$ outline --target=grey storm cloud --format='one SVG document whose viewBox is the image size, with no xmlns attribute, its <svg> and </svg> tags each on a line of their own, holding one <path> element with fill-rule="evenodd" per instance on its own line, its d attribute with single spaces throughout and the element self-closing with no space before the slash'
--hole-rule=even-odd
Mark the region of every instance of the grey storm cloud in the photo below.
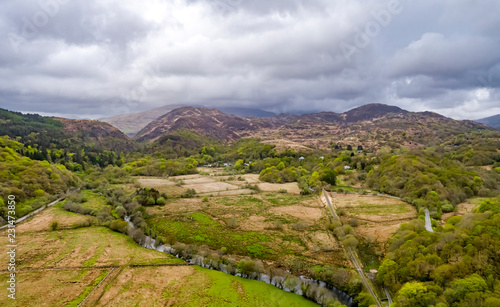
<svg viewBox="0 0 500 307">
<path fill-rule="evenodd" d="M 422 1 L 400 0 L 377 1 L 359 0 L 278 0 L 274 1 L 212 0 L 89 1 L 67 0 L 18 1 L 0 2 L 0 108 L 64 116 L 93 118 L 143 110 L 169 104 L 254 107 L 277 112 L 309 112 L 328 110 L 340 112 L 367 103 L 383 103 L 395 105 L 413 111 L 431 110 L 455 118 L 479 118 L 500 112 L 500 2 L 496 0 L 472 1 L 464 0 Z"/>
</svg>

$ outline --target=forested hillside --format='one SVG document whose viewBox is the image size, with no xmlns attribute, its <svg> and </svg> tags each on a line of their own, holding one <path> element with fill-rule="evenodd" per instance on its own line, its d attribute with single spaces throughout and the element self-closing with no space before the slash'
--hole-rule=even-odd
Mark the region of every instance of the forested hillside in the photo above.
<svg viewBox="0 0 500 307">
<path fill-rule="evenodd" d="M 5 220 L 7 215 L 7 204 L 5 201 L 9 195 L 14 195 L 18 203 L 16 207 L 16 216 L 20 217 L 44 205 L 56 196 L 68 191 L 69 189 L 78 187 L 81 183 L 80 179 L 73 173 L 67 170 L 64 165 L 58 164 L 52 164 L 47 161 L 39 161 L 31 159 L 18 153 L 27 150 L 24 145 L 7 137 L 0 137 L 0 217 Z"/>
<path fill-rule="evenodd" d="M 68 169 L 77 170 L 85 169 L 88 165 L 98 165 L 102 167 L 112 164 L 121 165 L 123 156 L 121 153 L 132 151 L 138 147 L 135 142 L 130 139 L 117 129 L 108 124 L 96 121 L 66 119 L 45 117 L 35 114 L 24 114 L 0 109 L 0 136 L 7 136 L 24 144 L 24 148 L 19 149 L 19 153 L 32 159 L 64 164 Z"/>
<path fill-rule="evenodd" d="M 495 200 L 484 201 L 475 212 L 449 218 L 443 226 L 439 226 L 437 233 L 432 233 L 425 230 L 423 220 L 416 220 L 402 226 L 391 240 L 389 251 L 379 270 L 377 281 L 397 293 L 395 306 L 500 306 L 500 283 L 498 279 L 500 275 L 500 255 L 498 251 L 500 244 L 500 197 Z"/>
</svg>

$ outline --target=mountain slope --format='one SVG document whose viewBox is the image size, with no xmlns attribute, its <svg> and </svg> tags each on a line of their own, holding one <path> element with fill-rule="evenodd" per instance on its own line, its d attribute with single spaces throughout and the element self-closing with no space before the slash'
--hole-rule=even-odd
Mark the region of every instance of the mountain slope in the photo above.
<svg viewBox="0 0 500 307">
<path fill-rule="evenodd" d="M 72 136 L 72 138 L 84 144 L 92 144 L 97 147 L 104 150 L 109 150 L 122 152 L 131 150 L 135 148 L 135 142 L 115 127 L 108 123 L 95 120 L 79 120 L 60 118 L 53 118 L 53 119 L 62 123 L 63 127 L 64 133 Z"/>
<path fill-rule="evenodd" d="M 493 116 L 477 120 L 475 121 L 486 125 L 487 125 L 494 128 L 498 130 L 500 130 L 500 114 L 498 114 Z"/>
<path fill-rule="evenodd" d="M 101 121 L 106 122 L 112 125 L 128 135 L 132 136 L 145 127 L 149 123 L 161 116 L 175 109 L 183 106 L 184 105 L 175 104 L 173 105 L 168 105 L 142 112 L 123 114 L 111 117 L 104 118 L 98 119 Z"/>
<path fill-rule="evenodd" d="M 255 118 L 246 118 L 228 114 L 216 109 L 211 109 L 200 107 L 183 107 L 174 110 L 158 118 L 149 124 L 138 133 L 136 138 L 140 141 L 145 140 L 155 140 L 165 133 L 177 130 L 184 129 L 193 131 L 203 135 L 222 140 L 234 140 L 246 136 L 250 132 L 260 127 L 259 122 L 265 123 L 265 121 Z"/>
<path fill-rule="evenodd" d="M 271 117 L 277 114 L 259 109 L 248 108 L 232 107 L 210 107 L 212 106 L 206 108 L 214 108 L 228 114 L 233 115 L 244 117 Z"/>
<path fill-rule="evenodd" d="M 44 117 L 37 114 L 26 114 L 0 109 L 0 136 L 8 136 L 42 152 L 46 156 L 46 150 L 50 151 L 53 148 L 63 149 L 68 153 L 76 153 L 81 152 L 82 148 L 85 152 L 93 152 L 99 155 L 105 151 L 112 151 L 119 152 L 133 150 L 136 146 L 135 142 L 116 128 L 104 122 L 88 120 L 77 120 L 61 118 Z"/>
<path fill-rule="evenodd" d="M 100 120 L 108 123 L 119 129 L 128 135 L 133 136 L 135 135 L 153 121 L 159 117 L 168 113 L 178 108 L 184 107 L 184 105 L 174 104 L 172 105 L 168 105 L 143 112 L 124 114 L 100 119 Z M 265 111 L 258 109 L 234 107 L 206 107 L 212 109 L 217 109 L 227 114 L 243 117 L 271 117 L 275 115 L 275 113 Z M 194 105 L 191 107 L 203 107 L 199 105 Z"/>
</svg>

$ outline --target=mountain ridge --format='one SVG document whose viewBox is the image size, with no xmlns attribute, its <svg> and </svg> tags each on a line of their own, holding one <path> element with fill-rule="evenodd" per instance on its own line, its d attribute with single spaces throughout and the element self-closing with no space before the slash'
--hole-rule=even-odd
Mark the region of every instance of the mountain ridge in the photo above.
<svg viewBox="0 0 500 307">
<path fill-rule="evenodd" d="M 135 136 L 138 132 L 144 128 L 150 123 L 156 119 L 178 108 L 185 107 L 188 105 L 174 104 L 173 104 L 141 112 L 137 112 L 117 115 L 116 116 L 101 118 L 98 120 L 111 124 L 126 134 L 131 137 Z M 276 115 L 275 113 L 253 108 L 229 107 L 219 107 L 196 105 L 189 105 L 192 107 L 204 107 L 210 109 L 217 109 L 227 114 L 243 117 L 270 117 Z"/>
<path fill-rule="evenodd" d="M 245 137 L 258 137 L 264 140 L 288 139 L 298 143 L 307 143 L 313 146 L 321 140 L 327 139 L 337 141 L 347 138 L 375 140 L 382 133 L 389 133 L 396 136 L 400 142 L 412 144 L 409 136 L 418 144 L 428 143 L 433 139 L 437 140 L 442 139 L 449 134 L 458 134 L 475 129 L 484 130 L 490 128 L 485 125 L 469 121 L 459 121 L 431 112 L 409 112 L 398 107 L 381 104 L 369 104 L 352 109 L 343 113 L 323 112 L 299 115 L 289 114 L 278 114 L 274 116 L 265 118 L 243 117 L 227 114 L 219 110 L 195 107 L 184 107 L 176 109 L 158 118 L 139 131 L 136 138 L 139 141 L 156 141 L 161 135 L 180 129 L 187 129 L 209 137 L 230 142 Z M 425 138 L 425 142 L 417 140 Z"/>
<path fill-rule="evenodd" d="M 492 116 L 476 120 L 475 121 L 489 126 L 498 130 L 500 130 L 500 114 L 498 114 Z"/>
</svg>

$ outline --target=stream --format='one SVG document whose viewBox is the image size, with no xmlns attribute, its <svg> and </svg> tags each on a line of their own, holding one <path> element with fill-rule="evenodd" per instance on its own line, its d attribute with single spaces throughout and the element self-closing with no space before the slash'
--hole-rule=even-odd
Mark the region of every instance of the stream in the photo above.
<svg viewBox="0 0 500 307">
<path fill-rule="evenodd" d="M 145 243 L 142 246 L 146 248 L 151 249 L 170 254 L 176 257 L 184 260 L 193 265 L 197 265 L 205 268 L 219 271 L 230 275 L 222 265 L 219 270 L 207 264 L 205 264 L 204 257 L 200 256 L 195 256 L 191 259 L 187 260 L 180 257 L 170 245 L 159 245 L 155 247 L 156 240 L 146 235 Z M 306 276 L 299 276 L 300 283 L 307 282 L 317 285 L 317 291 L 321 291 L 322 289 L 331 295 L 341 303 L 349 307 L 356 307 L 357 305 L 349 295 L 333 286 L 322 281 L 317 280 L 305 277 Z M 274 286 L 281 290 L 288 292 L 292 292 L 301 295 L 303 294 L 300 288 L 300 284 L 295 288 L 298 289 L 294 292 L 285 287 L 281 288 L 276 286 L 270 279 L 268 275 L 262 273 L 258 273 L 257 278 L 247 278 L 250 279 L 255 279 Z M 131 221 L 129 216 L 125 216 L 124 220 L 128 222 L 131 228 L 135 228 L 135 225 Z M 234 276 L 245 278 L 240 273 L 236 273 Z"/>
</svg>

